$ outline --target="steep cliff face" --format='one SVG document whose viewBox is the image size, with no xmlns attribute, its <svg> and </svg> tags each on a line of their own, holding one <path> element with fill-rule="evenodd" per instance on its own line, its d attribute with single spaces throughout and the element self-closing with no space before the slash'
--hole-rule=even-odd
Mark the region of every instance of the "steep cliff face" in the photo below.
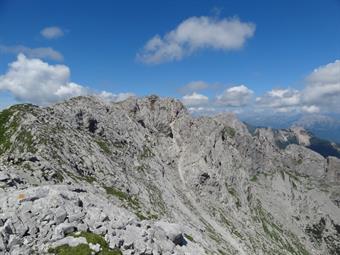
<svg viewBox="0 0 340 255">
<path fill-rule="evenodd" d="M 27 105 L 14 106 L 0 113 L 0 252 L 11 254 L 26 254 L 48 252 L 60 254 L 62 249 L 84 249 L 103 254 L 200 254 L 340 254 L 340 218 L 339 159 L 332 157 L 326 158 L 308 148 L 308 140 L 302 131 L 292 130 L 279 134 L 269 129 L 258 129 L 253 133 L 232 114 L 194 118 L 186 110 L 181 103 L 173 99 L 160 99 L 156 95 L 139 99 L 131 99 L 118 103 L 107 103 L 95 97 L 80 97 L 46 108 Z M 289 142 L 290 137 L 298 137 L 302 142 Z"/>
</svg>

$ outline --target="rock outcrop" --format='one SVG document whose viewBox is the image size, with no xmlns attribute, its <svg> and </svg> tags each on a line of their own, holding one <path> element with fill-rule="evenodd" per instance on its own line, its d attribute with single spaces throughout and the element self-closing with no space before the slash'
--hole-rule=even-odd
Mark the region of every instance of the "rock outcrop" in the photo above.
<svg viewBox="0 0 340 255">
<path fill-rule="evenodd" d="M 95 97 L 79 97 L 45 108 L 28 105 L 17 105 L 0 112 L 0 254 L 39 254 L 81 250 L 85 254 L 280 254 L 304 255 L 311 254 L 340 254 L 340 216 L 339 159 L 332 157 L 327 158 L 308 148 L 309 139 L 302 129 L 278 131 L 267 129 L 258 129 L 252 132 L 232 114 L 223 114 L 213 117 L 192 117 L 179 101 L 152 96 L 139 99 L 131 98 L 119 103 L 107 103 Z"/>
</svg>

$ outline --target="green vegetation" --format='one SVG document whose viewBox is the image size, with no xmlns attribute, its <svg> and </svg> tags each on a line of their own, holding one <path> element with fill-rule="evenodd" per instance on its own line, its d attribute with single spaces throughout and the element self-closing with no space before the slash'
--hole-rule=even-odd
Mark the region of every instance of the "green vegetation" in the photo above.
<svg viewBox="0 0 340 255">
<path fill-rule="evenodd" d="M 21 166 L 25 169 L 30 171 L 34 171 L 33 170 L 29 163 L 25 163 Z"/>
<path fill-rule="evenodd" d="M 53 173 L 52 178 L 56 179 L 58 183 L 59 183 L 63 182 L 64 178 L 60 171 L 56 171 L 58 172 Z"/>
<path fill-rule="evenodd" d="M 61 255 L 91 255 L 92 251 L 89 247 L 89 245 L 87 244 L 80 244 L 80 245 L 73 247 L 68 246 L 70 245 L 62 245 L 55 248 L 51 248 L 47 251 L 50 253 Z"/>
<path fill-rule="evenodd" d="M 190 241 L 192 242 L 196 242 L 195 241 L 192 236 L 189 235 L 184 233 L 184 237 Z"/>
<path fill-rule="evenodd" d="M 91 176 L 83 176 L 80 178 L 86 181 L 91 184 L 95 181 L 96 181 L 95 177 Z"/>
<path fill-rule="evenodd" d="M 250 181 L 255 182 L 258 180 L 258 179 L 257 175 L 253 175 L 250 179 Z"/>
<path fill-rule="evenodd" d="M 237 236 L 240 240 L 243 240 L 244 238 L 238 230 L 237 232 L 237 228 L 232 224 L 232 222 L 227 219 L 225 215 L 224 215 L 222 210 L 220 210 L 220 218 L 222 222 L 230 231 L 233 235 Z"/>
<path fill-rule="evenodd" d="M 234 138 L 236 134 L 236 130 L 234 128 L 230 127 L 225 127 L 222 131 L 222 140 L 226 140 L 228 138 L 226 137 Z"/>
<path fill-rule="evenodd" d="M 12 108 L 10 108 L 4 110 L 0 112 L 0 155 L 2 154 L 9 149 L 10 149 L 11 145 L 10 137 L 14 134 L 18 127 L 18 122 L 14 119 L 11 120 L 12 115 L 13 117 L 14 112 Z"/>
<path fill-rule="evenodd" d="M 112 195 L 116 197 L 122 201 L 126 201 L 133 208 L 139 207 L 139 203 L 137 198 L 135 198 L 124 192 L 120 190 L 113 187 L 104 187 L 104 190 L 105 188 L 107 194 Z"/>
<path fill-rule="evenodd" d="M 104 238 L 102 236 L 89 232 L 84 232 L 85 231 L 79 233 L 75 233 L 71 234 L 72 236 L 77 237 L 84 237 L 87 241 L 89 243 L 96 244 L 100 244 L 101 248 L 106 249 L 108 248 L 108 245 Z"/>
<path fill-rule="evenodd" d="M 233 187 L 229 187 L 227 183 L 225 183 L 225 185 L 230 195 L 233 197 L 237 208 L 240 208 L 241 206 L 241 202 L 238 196 L 236 191 Z"/>
<path fill-rule="evenodd" d="M 25 130 L 21 130 L 18 135 L 16 141 L 18 143 L 18 147 L 21 152 L 23 152 L 25 149 L 30 152 L 34 153 L 38 150 L 34 147 L 33 142 L 33 137 L 31 133 L 29 131 Z"/>
<path fill-rule="evenodd" d="M 292 179 L 296 181 L 297 182 L 301 183 L 301 180 L 299 180 L 299 177 L 305 177 L 301 175 L 300 175 L 296 172 L 293 173 L 293 172 L 286 171 L 285 173 L 288 175 L 289 175 L 289 179 L 291 180 Z"/>
<path fill-rule="evenodd" d="M 298 255 L 307 255 L 309 254 L 298 240 L 298 238 L 291 233 L 283 230 L 282 226 L 275 223 L 272 215 L 265 211 L 261 205 L 260 201 L 258 199 L 257 205 L 254 209 L 255 216 L 255 220 L 260 222 L 265 233 L 273 242 L 277 246 L 281 249 L 285 250 L 289 252 L 289 254 Z"/>
<path fill-rule="evenodd" d="M 127 203 L 127 207 L 128 206 L 133 209 L 133 210 L 137 217 L 141 220 L 153 219 L 157 219 L 158 217 L 157 215 L 149 213 L 146 215 L 142 212 L 140 204 L 137 198 L 130 195 L 116 188 L 112 187 L 108 187 L 104 186 L 104 188 L 107 194 L 111 195 L 116 197 L 123 202 Z"/>
<path fill-rule="evenodd" d="M 72 233 L 71 235 L 75 237 L 83 237 L 88 241 L 86 242 L 94 244 L 98 244 L 100 245 L 102 250 L 99 252 L 95 254 L 100 255 L 122 255 L 122 252 L 118 249 L 110 249 L 107 243 L 103 237 L 99 235 L 89 232 L 81 232 L 77 233 Z M 91 255 L 93 251 L 90 248 L 88 244 L 80 244 L 80 245 L 73 247 L 67 246 L 69 245 L 64 245 L 54 248 L 50 248 L 47 252 L 52 253 L 59 255 Z"/>
<path fill-rule="evenodd" d="M 140 221 L 141 220 L 154 220 L 158 219 L 158 216 L 155 214 L 153 214 L 149 212 L 146 215 L 144 214 L 140 211 L 134 211 L 134 212 Z"/>
<path fill-rule="evenodd" d="M 37 151 L 33 145 L 33 137 L 31 133 L 22 126 L 19 130 L 19 125 L 20 119 L 22 114 L 29 113 L 33 114 L 33 105 L 24 104 L 22 105 L 16 105 L 4 110 L 0 112 L 0 155 L 2 154 L 11 148 L 13 144 L 12 145 L 11 137 L 18 132 L 16 136 L 16 140 L 12 142 L 16 143 L 16 147 L 22 152 L 25 150 L 33 153 Z"/>
<path fill-rule="evenodd" d="M 139 159 L 146 159 L 146 158 L 154 156 L 154 154 L 148 146 L 144 145 L 142 151 L 139 156 Z"/>
<path fill-rule="evenodd" d="M 167 210 L 167 206 L 163 199 L 161 190 L 155 185 L 148 183 L 148 190 L 147 188 L 148 195 L 150 199 L 151 204 L 155 207 L 153 208 L 157 208 L 157 213 L 161 215 L 162 215 L 166 214 Z"/>
<path fill-rule="evenodd" d="M 85 181 L 91 184 L 96 181 L 96 178 L 92 176 L 84 175 L 76 175 L 72 172 L 64 170 L 64 172 L 65 172 L 67 176 L 71 178 L 77 182 L 81 181 Z"/>
<path fill-rule="evenodd" d="M 145 172 L 147 168 L 148 167 L 144 164 L 142 164 L 138 166 L 137 165 L 136 170 L 139 172 L 145 173 Z"/>
<path fill-rule="evenodd" d="M 107 154 L 111 154 L 111 151 L 107 143 L 104 141 L 100 139 L 95 139 L 95 141 L 102 150 Z"/>
<path fill-rule="evenodd" d="M 223 251 L 219 249 L 218 248 L 218 252 L 222 255 L 226 255 L 228 254 Z"/>
</svg>

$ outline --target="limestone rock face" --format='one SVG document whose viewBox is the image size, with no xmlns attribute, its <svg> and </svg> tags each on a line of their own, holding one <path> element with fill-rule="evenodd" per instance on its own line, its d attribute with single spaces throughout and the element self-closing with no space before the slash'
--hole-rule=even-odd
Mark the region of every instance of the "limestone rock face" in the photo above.
<svg viewBox="0 0 340 255">
<path fill-rule="evenodd" d="M 340 182 L 340 159 L 335 157 L 329 157 L 327 163 L 328 163 L 327 168 L 327 178 L 329 182 L 333 182 L 339 184 Z"/>
<path fill-rule="evenodd" d="M 192 117 L 178 100 L 151 96 L 143 98 L 131 98 L 119 103 L 109 103 L 95 97 L 79 97 L 45 108 L 28 105 L 16 105 L 0 113 L 0 254 L 33 254 L 56 253 L 59 246 L 74 248 L 84 246 L 95 255 L 106 249 L 119 250 L 124 254 L 289 254 L 295 255 L 318 254 L 340 254 L 340 190 L 339 186 L 340 160 L 335 157 L 325 157 L 308 148 L 313 142 L 305 131 L 297 128 L 290 130 L 274 130 L 263 128 L 251 130 L 232 114 L 223 114 L 212 117 Z"/>
</svg>

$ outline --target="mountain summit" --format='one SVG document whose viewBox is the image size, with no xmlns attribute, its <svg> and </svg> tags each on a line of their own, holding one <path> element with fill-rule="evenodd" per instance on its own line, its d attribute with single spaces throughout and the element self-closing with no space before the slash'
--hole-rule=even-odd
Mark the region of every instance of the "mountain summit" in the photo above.
<svg viewBox="0 0 340 255">
<path fill-rule="evenodd" d="M 307 133 L 298 128 L 277 131 L 265 128 L 251 130 L 232 114 L 223 114 L 213 117 L 193 117 L 179 101 L 169 98 L 163 99 L 156 96 L 150 96 L 143 98 L 131 98 L 118 103 L 107 102 L 97 97 L 79 97 L 45 108 L 26 104 L 13 106 L 0 112 L 0 254 L 9 254 L 218 254 L 238 254 L 327 255 L 340 254 L 340 159 L 333 156 L 322 155 L 307 147 L 311 144 Z"/>
</svg>

